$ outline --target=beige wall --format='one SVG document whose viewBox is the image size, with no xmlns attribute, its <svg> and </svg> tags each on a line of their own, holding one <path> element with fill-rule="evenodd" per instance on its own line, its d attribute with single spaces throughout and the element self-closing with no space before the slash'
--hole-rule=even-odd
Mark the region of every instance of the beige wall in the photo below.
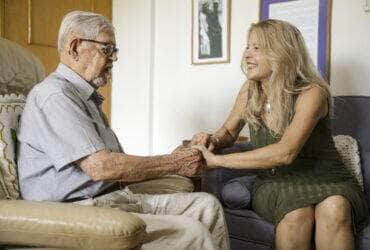
<svg viewBox="0 0 370 250">
<path fill-rule="evenodd" d="M 112 97 L 112 125 L 128 153 L 143 154 L 166 153 L 180 143 L 182 139 L 189 138 L 196 132 L 202 130 L 212 132 L 222 124 L 231 107 L 244 78 L 240 71 L 240 58 L 245 42 L 246 31 L 250 24 L 258 20 L 259 0 L 232 0 L 231 45 L 231 64 L 192 66 L 190 57 L 191 49 L 191 0 L 113 0 L 113 22 L 117 31 L 117 39 L 120 50 L 120 58 L 114 69 Z M 335 95 L 370 95 L 370 54 L 366 49 L 370 43 L 370 12 L 364 13 L 362 0 L 333 0 L 331 71 L 331 86 Z"/>
</svg>

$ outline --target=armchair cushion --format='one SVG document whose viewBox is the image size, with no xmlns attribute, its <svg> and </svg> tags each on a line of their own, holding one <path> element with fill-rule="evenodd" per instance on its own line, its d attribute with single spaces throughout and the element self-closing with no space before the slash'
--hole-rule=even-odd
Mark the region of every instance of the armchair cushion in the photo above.
<svg viewBox="0 0 370 250">
<path fill-rule="evenodd" d="M 149 194 L 165 194 L 183 192 L 191 192 L 194 190 L 194 186 L 191 180 L 188 178 L 176 175 L 169 175 L 163 177 L 136 183 L 130 184 L 128 186 L 129 190 L 134 193 Z"/>
<path fill-rule="evenodd" d="M 0 204 L 0 244 L 52 247 L 59 247 L 77 249 L 131 249 L 139 247 L 146 234 L 145 227 L 145 223 L 139 218 L 133 214 L 114 209 L 80 205 L 68 203 L 19 201 L 2 200 Z"/>
<path fill-rule="evenodd" d="M 17 199 L 20 197 L 19 192 L 15 158 L 16 154 L 16 131 L 18 127 L 18 121 L 25 104 L 25 97 L 22 95 L 17 95 L 13 94 L 11 95 L 0 96 L 0 199 Z"/>
</svg>

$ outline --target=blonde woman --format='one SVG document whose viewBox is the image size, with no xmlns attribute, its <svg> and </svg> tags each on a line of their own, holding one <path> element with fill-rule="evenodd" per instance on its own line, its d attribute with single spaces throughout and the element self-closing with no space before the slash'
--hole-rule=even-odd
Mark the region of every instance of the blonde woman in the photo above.
<svg viewBox="0 0 370 250">
<path fill-rule="evenodd" d="M 253 191 L 252 206 L 259 216 L 276 225 L 275 249 L 310 249 L 313 241 L 317 249 L 338 249 L 348 250 L 354 248 L 354 234 L 363 228 L 366 221 L 367 205 L 360 187 L 353 177 L 349 174 L 340 160 L 333 143 L 330 128 L 331 97 L 328 85 L 316 70 L 308 53 L 302 36 L 298 29 L 287 22 L 276 20 L 267 20 L 252 25 L 249 31 L 247 47 L 243 55 L 242 68 L 248 79 L 241 89 L 231 112 L 222 127 L 213 134 L 199 133 L 194 136 L 191 144 L 202 152 L 209 168 L 222 167 L 238 169 L 260 169 Z M 213 149 L 227 146 L 234 143 L 245 124 L 249 124 L 251 141 L 255 149 L 247 152 L 224 155 L 216 155 L 212 153 Z"/>
</svg>

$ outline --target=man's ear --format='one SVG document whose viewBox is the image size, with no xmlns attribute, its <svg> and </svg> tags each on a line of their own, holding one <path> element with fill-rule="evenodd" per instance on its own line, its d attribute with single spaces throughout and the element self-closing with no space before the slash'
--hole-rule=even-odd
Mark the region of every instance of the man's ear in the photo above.
<svg viewBox="0 0 370 250">
<path fill-rule="evenodd" d="M 76 38 L 77 39 L 72 39 L 70 42 L 69 47 L 68 54 L 71 55 L 74 60 L 77 61 L 79 60 L 79 54 L 77 50 L 78 47 L 80 43 L 80 40 Z"/>
</svg>

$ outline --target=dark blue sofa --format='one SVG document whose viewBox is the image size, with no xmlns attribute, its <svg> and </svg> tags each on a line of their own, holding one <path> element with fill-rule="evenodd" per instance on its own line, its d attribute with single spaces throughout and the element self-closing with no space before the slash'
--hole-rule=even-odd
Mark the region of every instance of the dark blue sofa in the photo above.
<svg viewBox="0 0 370 250">
<path fill-rule="evenodd" d="M 364 181 L 364 189 L 369 202 L 370 200 L 370 97 L 360 96 L 338 96 L 334 98 L 334 115 L 332 121 L 333 135 L 343 134 L 350 135 L 357 140 L 360 149 L 361 159 L 361 164 Z M 274 235 L 274 226 L 259 217 L 254 211 L 247 209 L 229 209 L 225 207 L 225 214 L 228 226 L 232 250 L 260 250 L 273 249 Z M 234 178 L 245 175 L 252 175 L 256 174 L 256 170 L 240 170 L 218 169 L 212 169 L 205 172 L 202 177 L 202 190 L 214 194 L 222 201 L 220 193 L 225 183 Z M 370 224 L 356 238 L 356 249 L 363 250 L 370 249 Z M 237 144 L 230 148 L 224 149 L 222 153 L 246 151 L 251 149 L 250 144 Z"/>
</svg>

